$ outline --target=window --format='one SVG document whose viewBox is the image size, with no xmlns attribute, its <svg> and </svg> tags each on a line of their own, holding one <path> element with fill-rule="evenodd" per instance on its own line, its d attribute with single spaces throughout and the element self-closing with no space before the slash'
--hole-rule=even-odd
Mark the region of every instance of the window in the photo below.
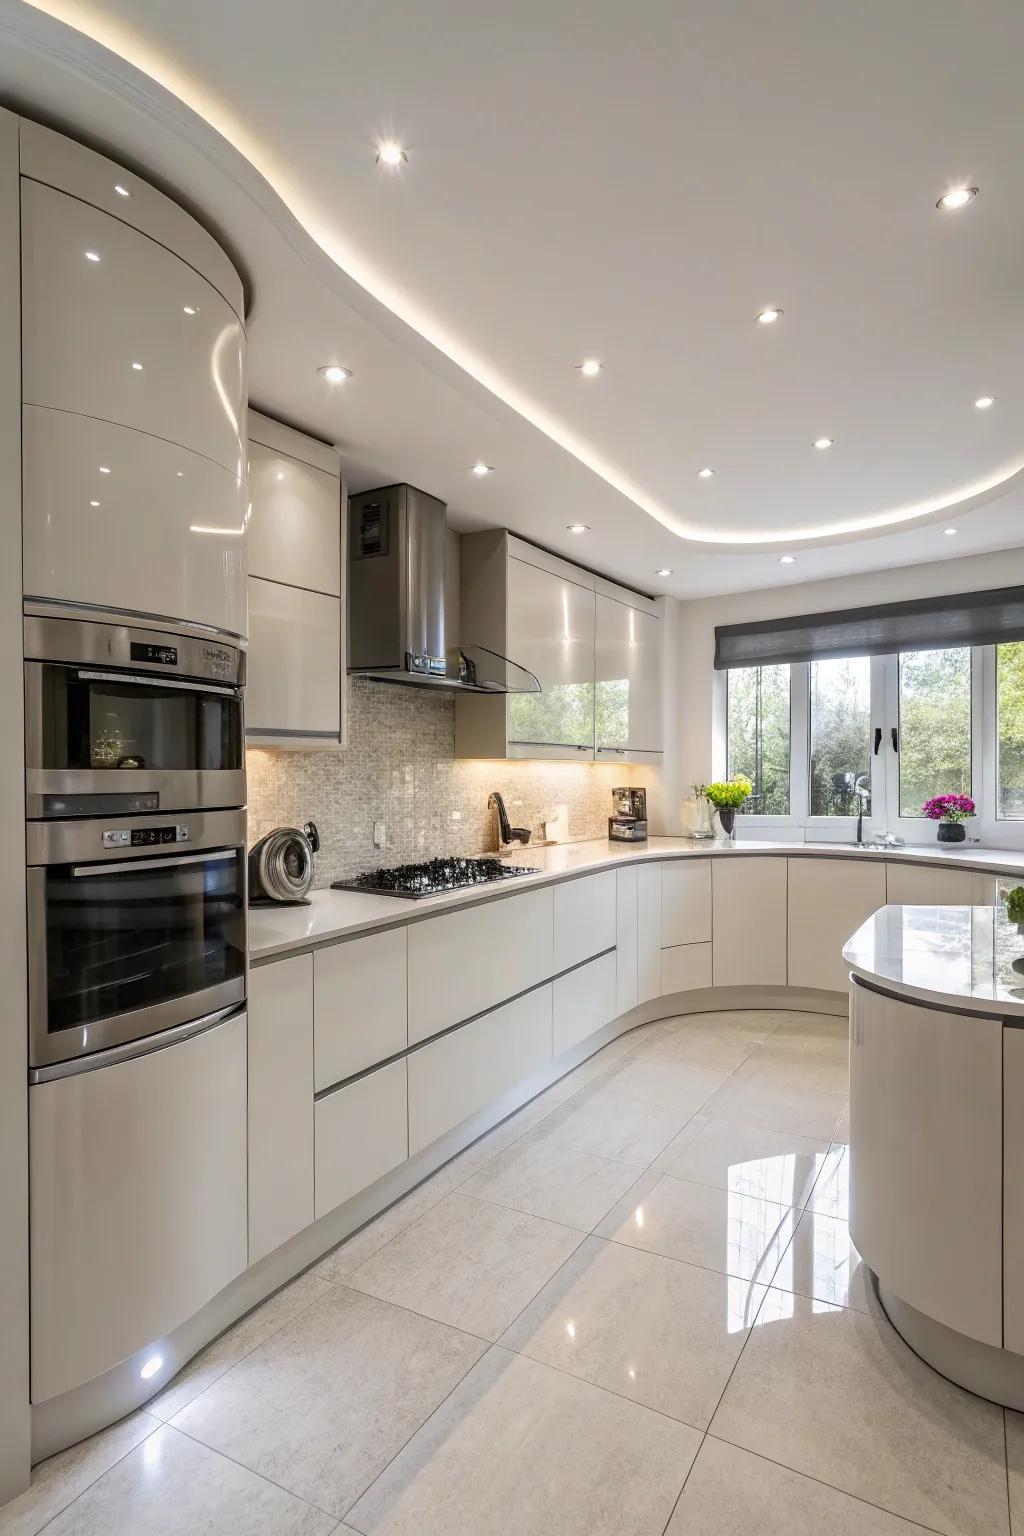
<svg viewBox="0 0 1024 1536">
<path fill-rule="evenodd" d="M 785 665 L 731 669 L 727 675 L 727 775 L 742 773 L 755 787 L 745 810 L 750 814 L 766 816 L 789 816 L 791 807 L 790 772 L 791 731 L 790 718 L 790 667 Z"/>
<path fill-rule="evenodd" d="M 900 654 L 898 661 L 898 800 L 900 817 L 922 817 L 922 803 L 935 795 L 949 793 L 972 795 L 972 661 L 970 647 L 953 648 Z"/>
<path fill-rule="evenodd" d="M 871 660 L 865 657 L 810 662 L 810 779 L 809 812 L 813 817 L 856 816 L 862 799 L 865 817 L 871 811 Z"/>
<path fill-rule="evenodd" d="M 1003 820 L 1024 820 L 1024 641 L 998 645 L 995 649 L 996 698 L 996 817 Z"/>
</svg>

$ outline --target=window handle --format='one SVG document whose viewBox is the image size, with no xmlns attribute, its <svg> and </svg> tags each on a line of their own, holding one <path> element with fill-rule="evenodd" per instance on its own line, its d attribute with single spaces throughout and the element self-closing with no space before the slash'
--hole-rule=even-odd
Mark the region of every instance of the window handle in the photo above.
<svg viewBox="0 0 1024 1536">
<path fill-rule="evenodd" d="M 877 726 L 874 730 L 874 748 L 873 746 L 874 755 L 877 755 L 879 751 L 882 737 L 882 728 Z"/>
<path fill-rule="evenodd" d="M 898 731 L 896 725 L 891 728 L 891 741 L 893 751 L 898 753 L 899 749 L 898 742 Z"/>
</svg>

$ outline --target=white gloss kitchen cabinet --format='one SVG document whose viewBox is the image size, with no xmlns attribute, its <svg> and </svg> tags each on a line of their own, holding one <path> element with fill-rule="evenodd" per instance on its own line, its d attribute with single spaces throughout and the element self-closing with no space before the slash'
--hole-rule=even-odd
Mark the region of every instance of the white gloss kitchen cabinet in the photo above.
<svg viewBox="0 0 1024 1536">
<path fill-rule="evenodd" d="M 344 495 L 337 452 L 333 448 L 255 412 L 249 412 L 249 645 L 246 704 L 246 738 L 251 746 L 318 749 L 343 743 L 345 728 L 345 605 L 343 589 Z"/>
<path fill-rule="evenodd" d="M 21 198 L 24 592 L 29 601 L 68 602 L 199 624 L 244 637 L 246 625 L 245 345 L 242 282 L 209 232 L 163 194 L 96 153 L 36 124 L 22 121 L 20 139 Z"/>
<path fill-rule="evenodd" d="M 661 761 L 661 622 L 655 603 L 501 530 L 464 534 L 461 545 L 461 643 L 485 647 L 532 671 L 541 684 L 541 692 L 491 697 L 456 695 L 456 757 L 523 758 L 581 761 Z"/>
<path fill-rule="evenodd" d="M 841 954 L 844 944 L 869 916 L 886 904 L 886 873 L 884 863 L 847 857 L 839 858 L 808 856 L 788 859 L 788 985 L 842 992 L 847 989 L 847 970 Z"/>
</svg>

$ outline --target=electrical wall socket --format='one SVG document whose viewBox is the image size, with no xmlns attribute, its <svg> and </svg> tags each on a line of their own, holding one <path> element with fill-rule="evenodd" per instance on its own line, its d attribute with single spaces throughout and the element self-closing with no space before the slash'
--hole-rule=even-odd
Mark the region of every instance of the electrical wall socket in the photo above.
<svg viewBox="0 0 1024 1536">
<path fill-rule="evenodd" d="M 376 820 L 373 826 L 373 845 L 375 849 L 383 849 L 386 845 L 386 829 L 384 820 Z"/>
</svg>

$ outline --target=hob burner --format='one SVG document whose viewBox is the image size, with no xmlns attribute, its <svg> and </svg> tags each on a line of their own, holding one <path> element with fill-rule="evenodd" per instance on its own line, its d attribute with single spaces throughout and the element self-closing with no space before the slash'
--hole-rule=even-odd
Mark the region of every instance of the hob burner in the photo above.
<svg viewBox="0 0 1024 1536">
<path fill-rule="evenodd" d="M 492 883 L 540 872 L 536 869 L 508 864 L 497 858 L 476 858 L 452 857 L 365 872 L 352 879 L 332 882 L 332 889 L 358 891 L 414 899 L 472 886 Z"/>
</svg>

